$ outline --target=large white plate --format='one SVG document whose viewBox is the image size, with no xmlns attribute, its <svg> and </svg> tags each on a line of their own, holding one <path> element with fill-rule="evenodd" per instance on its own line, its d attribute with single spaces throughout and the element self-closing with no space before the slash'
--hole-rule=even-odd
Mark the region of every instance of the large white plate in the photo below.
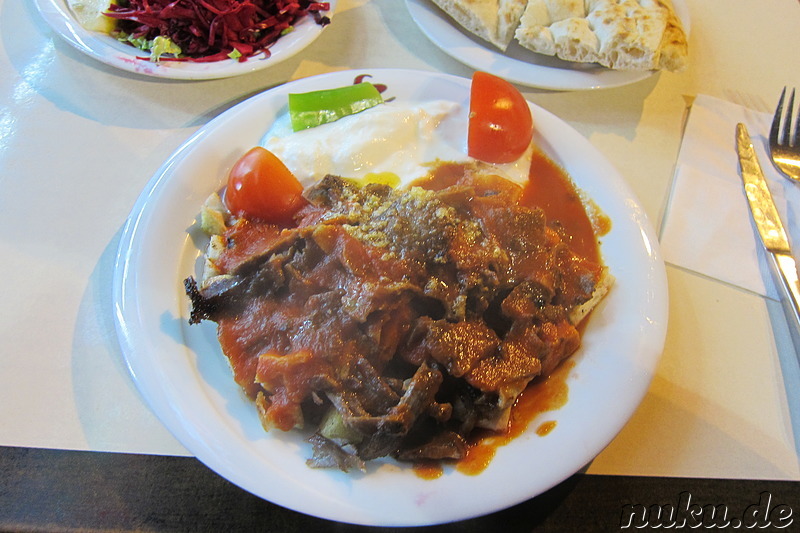
<svg viewBox="0 0 800 533">
<path fill-rule="evenodd" d="M 42 16 L 55 32 L 80 51 L 104 63 L 122 70 L 152 77 L 188 80 L 197 80 L 223 78 L 245 74 L 273 66 L 293 56 L 308 46 L 320 35 L 324 28 L 316 23 L 311 17 L 304 18 L 296 25 L 294 31 L 282 37 L 270 47 L 271 57 L 255 56 L 242 63 L 234 59 L 205 63 L 165 61 L 157 62 L 140 59 L 145 53 L 106 34 L 87 30 L 75 19 L 65 0 L 34 0 L 35 5 Z M 330 2 L 330 10 L 324 14 L 332 19 L 338 0 L 325 0 Z"/>
<path fill-rule="evenodd" d="M 554 90 L 579 90 L 617 87 L 640 81 L 652 75 L 655 71 L 624 71 L 612 70 L 593 64 L 573 63 L 533 52 L 521 46 L 514 39 L 505 53 L 490 44 L 464 30 L 430 0 L 405 0 L 412 18 L 427 37 L 443 51 L 455 59 L 475 69 L 489 72 L 521 85 Z M 672 0 L 688 37 L 690 27 L 689 12 L 684 0 Z"/>
<path fill-rule="evenodd" d="M 567 380 L 570 398 L 563 408 L 546 414 L 545 420 L 557 420 L 554 430 L 542 438 L 532 429 L 499 450 L 489 467 L 478 475 L 468 476 L 448 467 L 438 480 L 422 480 L 410 468 L 388 460 L 373 462 L 366 474 L 310 469 L 304 464 L 311 451 L 299 433 L 263 432 L 254 407 L 241 393 L 220 350 L 212 322 L 188 327 L 188 300 L 183 293 L 182 280 L 195 272 L 201 235 L 194 228 L 195 215 L 208 194 L 220 188 L 231 165 L 244 151 L 257 144 L 276 116 L 285 111 L 287 94 L 350 85 L 358 74 L 369 74 L 401 103 L 447 98 L 468 106 L 469 80 L 446 75 L 415 71 L 373 69 L 332 73 L 296 81 L 260 94 L 232 108 L 199 130 L 158 170 L 137 201 L 121 238 L 114 281 L 117 328 L 129 370 L 147 403 L 184 446 L 216 472 L 254 494 L 291 509 L 332 520 L 373 525 L 420 525 L 460 520 L 502 509 L 542 493 L 585 466 L 615 437 L 644 396 L 663 346 L 667 320 L 667 295 L 664 266 L 654 232 L 636 199 L 612 166 L 577 132 L 544 109 L 533 106 L 536 142 L 571 174 L 575 181 L 612 220 L 613 228 L 603 239 L 602 253 L 617 281 L 612 291 L 594 314 Z"/>
</svg>

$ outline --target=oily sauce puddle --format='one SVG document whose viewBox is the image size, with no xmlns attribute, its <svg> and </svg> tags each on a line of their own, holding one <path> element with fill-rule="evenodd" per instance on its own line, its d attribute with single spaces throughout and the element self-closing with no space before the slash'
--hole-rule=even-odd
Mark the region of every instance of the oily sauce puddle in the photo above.
<svg viewBox="0 0 800 533">
<path fill-rule="evenodd" d="M 543 413 L 557 410 L 565 405 L 568 399 L 568 386 L 565 380 L 576 363 L 568 358 L 551 375 L 543 379 L 534 381 L 520 395 L 512 409 L 507 430 L 502 435 L 487 431 L 470 443 L 466 456 L 455 464 L 456 470 L 467 475 L 476 475 L 481 473 L 490 463 L 499 447 L 507 444 L 527 430 L 531 422 Z M 443 464 L 435 462 L 422 462 L 414 465 L 413 469 L 417 476 L 424 479 L 436 479 L 444 473 Z M 557 420 L 546 420 L 541 422 L 534 432 L 541 437 L 547 436 L 557 425 Z"/>
<path fill-rule="evenodd" d="M 593 261 L 600 261 L 598 237 L 607 234 L 611 228 L 611 221 L 589 200 L 582 197 L 565 171 L 541 152 L 534 152 L 529 178 L 520 203 L 545 210 L 548 220 L 558 221 L 570 237 L 570 245 L 576 253 Z M 550 376 L 534 380 L 520 395 L 512 408 L 508 428 L 502 433 L 487 431 L 477 437 L 470 443 L 466 456 L 454 464 L 457 471 L 467 475 L 478 475 L 486 469 L 500 446 L 507 444 L 527 430 L 530 424 L 542 414 L 557 410 L 567 404 L 569 392 L 566 380 L 576 361 L 568 358 L 560 364 Z M 438 462 L 419 462 L 412 467 L 419 478 L 432 480 L 444 475 L 443 464 Z M 541 421 L 534 431 L 539 437 L 547 437 L 557 426 L 557 420 L 550 419 Z M 581 332 L 585 326 L 586 320 L 579 328 Z"/>
</svg>

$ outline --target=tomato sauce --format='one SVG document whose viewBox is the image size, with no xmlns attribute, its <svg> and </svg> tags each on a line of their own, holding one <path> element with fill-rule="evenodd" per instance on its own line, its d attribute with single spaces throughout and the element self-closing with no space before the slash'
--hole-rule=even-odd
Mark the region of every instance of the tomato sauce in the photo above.
<svg viewBox="0 0 800 533">
<path fill-rule="evenodd" d="M 599 250 L 597 244 L 597 236 L 606 234 L 610 229 L 610 220 L 593 207 L 591 217 L 587 212 L 587 203 L 575 187 L 566 172 L 545 155 L 539 152 L 534 152 L 528 182 L 524 189 L 521 203 L 527 206 L 535 206 L 544 210 L 548 220 L 557 221 L 564 227 L 566 234 L 571 237 L 570 246 L 578 255 L 593 261 L 599 261 Z"/>
<path fill-rule="evenodd" d="M 601 263 L 597 237 L 610 229 L 610 222 L 596 209 L 587 215 L 587 203 L 564 171 L 544 154 L 536 153 L 533 158 L 528 182 L 518 196 L 519 204 L 543 209 L 548 222 L 560 225 L 559 234 L 565 238 L 576 255 L 594 263 Z M 290 317 L 300 313 L 299 307 L 309 296 L 301 291 L 282 304 L 257 300 L 237 318 L 219 320 L 219 339 L 234 368 L 236 381 L 253 397 L 257 392 L 263 377 L 277 373 L 273 368 L 258 368 L 258 358 L 248 358 L 247 354 L 268 352 L 293 353 L 287 341 L 282 341 L 283 324 Z M 567 359 L 547 377 L 535 380 L 517 399 L 512 409 L 507 430 L 502 433 L 484 431 L 472 439 L 465 457 L 456 463 L 456 469 L 464 474 L 477 475 L 487 467 L 498 449 L 520 435 L 543 413 L 555 411 L 567 402 L 569 394 L 566 379 L 575 362 Z M 225 238 L 237 242 L 237 249 L 228 249 L 220 260 L 225 271 L 241 264 L 248 258 L 272 245 L 282 238 L 281 228 L 273 225 L 253 226 L 244 223 L 230 229 Z M 434 190 L 450 185 L 464 169 L 463 165 L 444 164 L 423 186 Z M 435 479 L 443 474 L 442 464 L 426 462 L 414 465 L 414 472 L 423 479 Z M 494 192 L 520 188 L 504 180 L 486 179 L 475 184 Z M 556 419 L 541 420 L 535 431 L 536 435 L 546 438 L 557 426 Z M 331 252 L 350 257 L 345 246 L 348 241 L 340 235 L 338 239 L 330 238 Z M 343 347 L 352 337 L 349 330 L 332 329 L 323 334 L 336 336 Z M 313 337 L 298 339 L 303 349 L 319 352 Z M 325 371 L 312 366 L 302 367 L 310 375 L 325 375 Z M 367 264 L 369 258 L 361 258 L 348 264 Z M 274 365 L 281 361 L 267 358 L 262 365 Z M 328 270 L 320 266 L 318 276 L 328 275 Z M 250 330 L 261 332 L 257 338 L 251 337 Z M 263 344 L 264 337 L 270 339 L 268 346 Z M 292 425 L 290 419 L 279 427 Z M 255 379 L 257 372 L 263 376 L 261 380 Z M 388 340 L 398 335 L 384 335 Z M 287 388 L 286 397 L 292 396 Z M 299 380 L 304 383 L 306 374 Z"/>
<path fill-rule="evenodd" d="M 596 262 L 600 261 L 598 238 L 610 231 L 611 221 L 595 207 L 583 198 L 565 171 L 545 155 L 538 152 L 533 157 L 528 181 L 520 199 L 520 204 L 543 209 L 549 221 L 559 221 L 569 239 L 570 245 L 577 255 Z M 544 413 L 558 410 L 568 402 L 569 391 L 566 379 L 576 362 L 569 359 L 560 364 L 552 374 L 546 378 L 534 380 L 517 399 L 512 409 L 508 427 L 503 434 L 487 432 L 473 440 L 465 457 L 456 463 L 455 470 L 468 475 L 479 475 L 490 463 L 499 447 L 507 444 L 527 430 L 531 422 Z M 424 479 L 435 479 L 443 474 L 442 464 L 421 463 L 414 466 L 416 475 Z M 557 426 L 557 420 L 543 420 L 535 430 L 536 435 L 546 438 Z"/>
<path fill-rule="evenodd" d="M 481 473 L 490 463 L 499 447 L 507 444 L 527 430 L 531 422 L 541 414 L 557 410 L 567 404 L 569 393 L 566 379 L 575 363 L 571 360 L 566 360 L 547 378 L 536 380 L 519 396 L 512 410 L 507 431 L 501 434 L 486 432 L 471 443 L 465 457 L 456 463 L 456 470 L 467 475 L 476 475 Z M 435 479 L 443 475 L 443 465 L 436 463 L 427 462 L 414 465 L 414 470 L 417 476 L 424 479 Z M 545 437 L 557 427 L 557 420 L 545 420 L 534 430 L 539 437 Z"/>
</svg>

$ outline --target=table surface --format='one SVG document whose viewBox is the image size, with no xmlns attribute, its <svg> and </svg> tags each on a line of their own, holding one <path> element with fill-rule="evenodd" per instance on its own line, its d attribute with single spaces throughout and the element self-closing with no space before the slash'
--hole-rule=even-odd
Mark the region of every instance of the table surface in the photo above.
<svg viewBox="0 0 800 533">
<path fill-rule="evenodd" d="M 123 225 L 139 193 L 165 160 L 203 124 L 249 96 L 291 80 L 336 70 L 399 67 L 471 76 L 472 70 L 438 49 L 417 27 L 400 0 L 341 0 L 333 23 L 302 53 L 268 69 L 235 78 L 188 82 L 147 78 L 116 70 L 78 52 L 52 31 L 29 0 L 0 0 L 0 278 L 5 283 L 0 313 L 0 464 L 12 490 L 0 491 L 0 528 L 15 526 L 48 529 L 62 527 L 158 529 L 158 522 L 94 522 L 98 507 L 76 506 L 72 515 L 46 514 L 48 499 L 35 506 L 41 513 L 12 511 L 25 508 L 34 472 L 68 464 L 77 472 L 109 464 L 158 476 L 161 468 L 198 469 L 193 479 L 217 484 L 163 426 L 143 402 L 126 368 L 114 328 L 111 288 L 116 252 Z M 667 263 L 670 317 L 664 352 L 648 394 L 625 428 L 579 475 L 557 488 L 576 509 L 586 504 L 598 482 L 644 501 L 655 494 L 648 487 L 668 487 L 672 498 L 705 480 L 731 480 L 714 493 L 746 490 L 756 504 L 761 488 L 800 480 L 800 367 L 780 303 Z M 725 0 L 686 0 L 691 16 L 690 67 L 681 74 L 663 72 L 627 86 L 589 91 L 553 91 L 519 87 L 530 101 L 554 113 L 581 133 L 614 164 L 636 195 L 655 228 L 659 228 L 667 210 L 683 128 L 693 97 L 702 93 L 769 112 L 783 86 L 800 86 L 800 5 L 795 0 L 763 0 L 757 3 Z M 308 523 L 302 516 L 267 506 L 260 511 L 267 521 L 273 512 L 290 531 Z M 537 498 L 513 514 L 528 530 L 543 521 L 525 517 L 554 500 Z M 204 515 L 173 511 L 162 529 L 203 523 Z M 43 491 L 52 505 L 70 498 L 69 489 Z M 123 477 L 105 484 L 103 490 L 128 494 Z M 614 497 L 591 505 L 614 505 L 613 516 L 619 517 Z M 462 530 L 478 530 L 491 522 L 469 523 Z M 797 490 L 789 493 L 800 504 Z"/>
</svg>

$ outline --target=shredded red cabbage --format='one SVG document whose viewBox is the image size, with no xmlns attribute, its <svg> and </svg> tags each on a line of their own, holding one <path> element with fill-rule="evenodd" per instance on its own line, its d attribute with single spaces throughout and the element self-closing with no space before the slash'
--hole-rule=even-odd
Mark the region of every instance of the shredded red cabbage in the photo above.
<svg viewBox="0 0 800 533">
<path fill-rule="evenodd" d="M 236 57 L 241 61 L 261 53 L 268 57 L 270 53 L 268 48 L 303 17 L 312 16 L 317 24 L 324 26 L 331 20 L 322 14 L 330 9 L 329 2 L 315 2 L 307 0 L 118 0 L 122 6 L 112 3 L 106 15 L 119 20 L 118 29 L 135 38 L 153 40 L 158 36 L 167 37 L 181 48 L 181 57 L 164 59 L 183 61 L 210 62 Z"/>
</svg>

